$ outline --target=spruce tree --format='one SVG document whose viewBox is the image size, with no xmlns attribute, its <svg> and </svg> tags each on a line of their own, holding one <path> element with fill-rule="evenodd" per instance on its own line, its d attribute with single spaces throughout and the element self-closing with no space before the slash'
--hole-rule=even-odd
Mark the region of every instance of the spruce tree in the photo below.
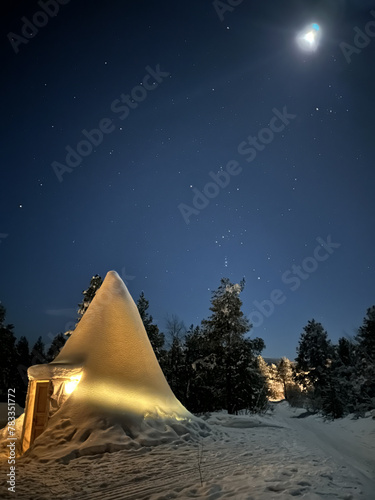
<svg viewBox="0 0 375 500">
<path fill-rule="evenodd" d="M 361 401 L 363 410 L 367 409 L 374 408 L 375 404 L 375 306 L 373 306 L 368 309 L 362 325 L 359 329 L 355 338 L 357 358 L 356 366 L 358 375 L 362 378 L 361 391 Z"/>
<path fill-rule="evenodd" d="M 83 291 L 83 301 L 77 306 L 79 307 L 78 312 L 78 317 L 77 324 L 82 318 L 94 297 L 97 291 L 101 286 L 103 282 L 102 278 L 97 274 L 91 278 L 90 283 L 88 289 Z"/>
<path fill-rule="evenodd" d="M 17 403 L 23 407 L 25 406 L 25 402 L 28 384 L 27 370 L 31 364 L 31 358 L 29 348 L 29 344 L 27 338 L 23 336 L 21 336 L 16 345 L 16 355 L 17 359 L 16 364 L 16 399 Z"/>
<path fill-rule="evenodd" d="M 0 400 L 5 401 L 7 400 L 7 392 L 9 388 L 14 388 L 16 383 L 16 373 L 15 369 L 17 357 L 16 346 L 15 348 L 16 338 L 13 332 L 14 326 L 11 324 L 5 324 L 6 310 L 4 306 L 0 303 Z"/>
<path fill-rule="evenodd" d="M 194 413 L 200 413 L 220 409 L 220 405 L 218 405 L 218 399 L 216 394 L 213 357 L 203 330 L 198 326 L 191 325 L 186 334 L 185 341 L 185 378 L 186 382 L 185 391 L 185 399 L 187 408 Z"/>
<path fill-rule="evenodd" d="M 170 349 L 166 352 L 164 361 L 162 362 L 164 374 L 172 390 L 177 398 L 185 405 L 186 403 L 186 366 L 184 349 L 181 341 L 178 337 L 174 337 L 172 341 Z"/>
<path fill-rule="evenodd" d="M 337 378 L 330 376 L 321 391 L 322 406 L 322 410 L 323 414 L 333 419 L 340 418 L 344 415 L 345 409 L 345 400 L 347 395 L 343 392 L 343 388 L 338 382 Z"/>
<path fill-rule="evenodd" d="M 42 364 L 43 364 L 47 362 L 45 350 L 45 345 L 43 341 L 41 336 L 39 336 L 33 347 L 31 351 L 31 365 Z"/>
<path fill-rule="evenodd" d="M 62 348 L 65 344 L 67 340 L 67 336 L 62 333 L 59 333 L 54 337 L 50 346 L 48 349 L 46 357 L 48 363 L 49 363 L 54 360 L 61 350 Z"/>
<path fill-rule="evenodd" d="M 253 351 L 252 341 L 249 339 L 245 339 L 235 344 L 233 360 L 235 361 L 234 391 L 235 395 L 235 402 L 234 413 L 237 413 L 239 410 L 244 409 L 254 413 L 260 412 L 265 410 L 267 406 L 270 389 L 267 377 L 262 371 L 262 368 L 259 362 L 261 357 L 260 355 L 256 356 L 256 352 Z"/>
<path fill-rule="evenodd" d="M 318 409 L 321 403 L 322 392 L 329 382 L 330 368 L 334 354 L 333 348 L 326 332 L 321 324 L 313 319 L 304 327 L 304 331 L 301 335 L 297 350 L 296 367 L 295 365 L 296 374 L 295 378 L 298 383 L 302 384 L 304 388 L 312 391 L 313 397 L 313 403 Z"/>
<path fill-rule="evenodd" d="M 361 351 L 365 356 L 371 363 L 375 363 L 375 305 L 367 309 L 367 313 L 363 321 L 363 325 L 359 329 L 356 338 Z"/>
<path fill-rule="evenodd" d="M 288 401 L 288 387 L 294 384 L 293 375 L 293 371 L 291 361 L 285 357 L 282 357 L 277 366 L 278 377 L 281 382 L 283 387 L 284 397 Z"/>
<path fill-rule="evenodd" d="M 211 363 L 214 367 L 215 388 L 219 404 L 231 414 L 244 407 L 249 408 L 255 405 L 265 378 L 261 375 L 254 353 L 254 349 L 261 350 L 261 340 L 245 340 L 245 335 L 251 328 L 250 323 L 241 310 L 242 304 L 239 295 L 243 291 L 245 283 L 243 279 L 239 284 L 232 284 L 228 278 L 222 278 L 221 283 L 217 290 L 213 292 L 210 309 L 212 313 L 210 317 L 202 322 L 210 351 Z M 255 380 L 256 375 L 259 379 L 259 385 Z M 257 397 L 253 394 L 257 391 Z"/>
</svg>

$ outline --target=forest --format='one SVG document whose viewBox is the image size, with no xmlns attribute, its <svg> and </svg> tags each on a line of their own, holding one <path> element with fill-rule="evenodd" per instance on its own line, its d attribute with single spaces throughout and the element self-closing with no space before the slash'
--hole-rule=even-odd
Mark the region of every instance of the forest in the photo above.
<svg viewBox="0 0 375 500">
<path fill-rule="evenodd" d="M 309 320 L 301 333 L 294 361 L 281 357 L 276 364 L 268 363 L 261 356 L 266 344 L 260 337 L 251 338 L 252 325 L 243 312 L 240 295 L 245 286 L 245 280 L 234 284 L 227 278 L 222 278 L 219 287 L 212 292 L 210 314 L 200 325 L 191 325 L 188 329 L 175 314 L 167 318 L 164 332 L 155 324 L 149 311 L 149 303 L 142 291 L 136 304 L 151 344 L 168 383 L 178 399 L 193 413 L 200 414 L 226 409 L 229 414 L 236 414 L 242 411 L 254 413 L 266 411 L 271 399 L 285 399 L 293 406 L 304 407 L 311 412 L 320 412 L 332 420 L 352 413 L 359 417 L 375 407 L 375 305 L 369 308 L 362 324 L 352 338 L 342 337 L 334 344 L 321 324 L 313 319 Z M 15 387 L 18 405 L 24 408 L 27 389 L 27 367 L 53 361 L 73 331 L 57 334 L 48 347 L 40 336 L 32 347 L 25 336 L 16 339 L 13 324 L 6 324 L 6 308 L 0 303 L 0 400 L 5 401 L 8 388 Z M 98 274 L 91 279 L 89 287 L 83 293 L 83 299 L 78 308 L 77 324 L 82 318 L 103 281 Z"/>
</svg>

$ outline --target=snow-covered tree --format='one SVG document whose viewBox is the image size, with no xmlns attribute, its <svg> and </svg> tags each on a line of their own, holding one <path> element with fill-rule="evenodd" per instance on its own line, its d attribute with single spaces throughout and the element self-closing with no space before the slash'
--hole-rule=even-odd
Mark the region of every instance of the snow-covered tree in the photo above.
<svg viewBox="0 0 375 500">
<path fill-rule="evenodd" d="M 373 306 L 368 309 L 362 325 L 359 329 L 355 339 L 357 343 L 357 363 L 361 374 L 364 378 L 363 383 L 363 395 L 369 399 L 374 408 L 375 404 L 375 306 Z"/>
<path fill-rule="evenodd" d="M 325 385 L 321 390 L 321 407 L 323 414 L 332 418 L 340 418 L 344 415 L 345 409 L 345 395 L 342 390 L 343 386 L 337 381 L 339 380 L 332 376 L 328 378 L 328 379 Z"/>
<path fill-rule="evenodd" d="M 199 413 L 215 410 L 220 408 L 220 403 L 221 391 L 219 396 L 215 376 L 216 357 L 211 351 L 204 330 L 198 326 L 191 325 L 186 334 L 184 343 L 185 365 L 185 379 L 186 383 L 185 390 L 185 404 L 192 412 Z"/>
<path fill-rule="evenodd" d="M 202 324 L 210 353 L 207 358 L 213 365 L 213 372 L 218 394 L 218 403 L 227 409 L 228 413 L 234 413 L 242 408 L 254 408 L 260 398 L 260 394 L 264 389 L 264 379 L 257 364 L 255 351 L 262 350 L 264 343 L 259 339 L 250 340 L 245 338 L 245 334 L 250 330 L 251 324 L 241 311 L 242 303 L 240 296 L 245 284 L 244 279 L 238 284 L 231 283 L 228 278 L 222 278 L 220 286 L 213 292 L 210 309 L 212 313 L 210 317 L 202 322 Z"/>
<path fill-rule="evenodd" d="M 359 378 L 356 373 L 356 357 L 355 346 L 352 341 L 344 337 L 339 339 L 338 343 L 334 348 L 334 354 L 325 386 L 322 390 L 322 410 L 325 415 L 331 418 L 339 418 L 348 413 L 355 411 L 357 406 L 360 389 Z"/>
<path fill-rule="evenodd" d="M 88 289 L 83 291 L 83 298 L 82 302 L 78 305 L 79 309 L 78 310 L 78 317 L 77 324 L 81 320 L 84 314 L 89 306 L 95 295 L 97 291 L 101 286 L 103 282 L 102 278 L 97 274 L 91 278 L 90 283 Z"/>
<path fill-rule="evenodd" d="M 287 357 L 282 357 L 277 366 L 278 379 L 279 379 L 283 386 L 284 398 L 288 401 L 288 390 L 294 385 L 293 372 L 293 367 L 291 362 Z"/>
<path fill-rule="evenodd" d="M 245 337 L 242 342 L 240 341 L 236 344 L 237 354 L 234 350 L 234 359 L 237 359 L 236 368 L 235 390 L 236 398 L 236 411 L 240 409 L 245 409 L 254 412 L 259 412 L 264 410 L 268 404 L 269 388 L 267 378 L 263 375 L 258 362 L 261 354 L 265 347 L 264 341 L 259 338 L 250 339 Z"/>
<path fill-rule="evenodd" d="M 358 329 L 358 333 L 356 337 L 361 352 L 366 354 L 366 358 L 372 363 L 375 363 L 375 305 L 367 309 L 367 313 L 363 321 L 363 325 Z"/>
<path fill-rule="evenodd" d="M 15 385 L 15 366 L 17 354 L 15 345 L 16 343 L 16 338 L 13 332 L 14 326 L 10 324 L 5 324 L 6 310 L 4 306 L 0 303 L 0 400 L 6 400 L 7 390 Z"/>
<path fill-rule="evenodd" d="M 325 414 L 333 418 L 337 418 L 349 413 L 355 413 L 362 416 L 367 410 L 374 408 L 375 404 L 375 305 L 367 310 L 367 314 L 354 339 L 340 338 L 338 344 L 335 348 L 335 353 L 326 387 L 322 390 L 322 409 Z"/>
<path fill-rule="evenodd" d="M 265 388 L 268 396 L 272 399 L 274 399 L 276 395 L 275 392 L 273 384 L 272 375 L 273 375 L 271 365 L 268 365 L 264 359 L 261 355 L 257 355 L 257 365 L 259 370 L 263 376 L 266 382 L 266 386 Z"/>
<path fill-rule="evenodd" d="M 313 319 L 304 327 L 304 331 L 301 335 L 297 349 L 296 368 L 297 375 L 296 376 L 297 381 L 307 388 L 311 386 L 318 390 L 325 385 L 327 374 L 329 370 L 333 355 L 333 348 L 326 332 L 321 324 Z"/>
<path fill-rule="evenodd" d="M 258 366 L 262 374 L 269 380 L 270 374 L 269 366 L 261 355 L 260 354 L 257 358 Z"/>
</svg>

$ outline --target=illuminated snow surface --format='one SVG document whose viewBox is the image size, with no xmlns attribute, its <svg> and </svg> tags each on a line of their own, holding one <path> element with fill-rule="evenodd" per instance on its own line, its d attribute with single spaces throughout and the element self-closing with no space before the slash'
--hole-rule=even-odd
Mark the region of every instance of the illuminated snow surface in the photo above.
<svg viewBox="0 0 375 500">
<path fill-rule="evenodd" d="M 5 463 L 0 466 L 0 499 L 16 498 L 22 500 L 58 500 L 62 499 L 113 500 L 137 499 L 147 500 L 189 499 L 281 500 L 298 498 L 312 500 L 350 499 L 373 500 L 375 487 L 375 421 L 369 413 L 366 418 L 355 420 L 349 417 L 329 423 L 316 416 L 297 418 L 304 410 L 291 409 L 286 403 L 273 404 L 274 412 L 263 416 L 229 416 L 224 413 L 213 413 L 206 422 L 222 436 L 214 441 L 209 435 L 195 442 L 181 438 L 165 444 L 152 440 L 146 429 L 143 435 L 150 443 L 112 453 L 105 453 L 92 449 L 92 455 L 79 457 L 65 464 L 56 459 L 43 464 L 43 457 L 17 459 L 16 494 L 6 492 L 5 474 L 9 471 Z M 97 438 L 116 443 L 117 429 L 95 430 Z M 71 443 L 71 452 L 76 451 L 79 441 Z M 62 425 L 60 439 L 68 438 L 68 431 L 64 434 Z"/>
</svg>

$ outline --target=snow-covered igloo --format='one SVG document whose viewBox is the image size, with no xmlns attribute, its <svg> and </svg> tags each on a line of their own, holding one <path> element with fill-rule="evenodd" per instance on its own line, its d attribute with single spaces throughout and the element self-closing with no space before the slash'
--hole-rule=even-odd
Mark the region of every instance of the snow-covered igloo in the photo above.
<svg viewBox="0 0 375 500">
<path fill-rule="evenodd" d="M 32 366 L 28 369 L 29 384 L 22 437 L 23 454 L 30 447 L 40 449 L 38 455 L 51 454 L 52 444 L 67 448 L 67 443 L 76 440 L 75 456 L 79 456 L 79 450 L 88 449 L 90 441 L 94 450 L 99 441 L 106 452 L 132 445 L 145 444 L 160 435 L 162 443 L 180 436 L 203 436 L 210 432 L 205 423 L 192 415 L 175 397 L 167 382 L 156 358 L 136 306 L 124 283 L 115 271 L 110 271 L 78 325 L 55 360 L 49 364 Z"/>
</svg>

